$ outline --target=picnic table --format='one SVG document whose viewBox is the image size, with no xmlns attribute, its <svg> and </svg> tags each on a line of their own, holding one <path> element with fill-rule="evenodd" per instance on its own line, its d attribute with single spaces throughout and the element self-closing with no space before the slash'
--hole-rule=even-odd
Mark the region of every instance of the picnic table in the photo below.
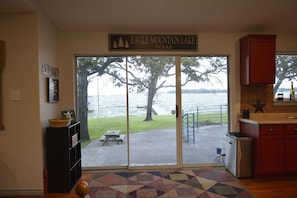
<svg viewBox="0 0 297 198">
<path fill-rule="evenodd" d="M 123 142 L 124 136 L 125 135 L 120 135 L 120 130 L 110 130 L 106 131 L 102 137 L 101 136 L 100 141 L 103 141 L 103 145 L 104 147 L 105 143 L 110 142 L 112 141 L 117 143 L 118 144 L 120 143 L 118 142 Z"/>
</svg>

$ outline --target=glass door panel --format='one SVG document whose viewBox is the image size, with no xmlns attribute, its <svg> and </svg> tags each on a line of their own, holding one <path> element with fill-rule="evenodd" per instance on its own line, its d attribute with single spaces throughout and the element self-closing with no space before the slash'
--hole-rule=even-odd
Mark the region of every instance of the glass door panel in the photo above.
<svg viewBox="0 0 297 198">
<path fill-rule="evenodd" d="M 78 101 L 85 96 L 88 100 L 83 103 L 79 102 L 79 109 L 81 109 L 85 106 L 87 106 L 87 116 L 88 130 L 82 129 L 88 132 L 90 139 L 83 142 L 82 153 L 82 167 L 84 168 L 93 167 L 100 168 L 128 166 L 127 118 L 126 113 L 126 82 L 119 79 L 125 79 L 126 75 L 126 70 L 125 57 L 80 57 L 78 67 L 78 80 L 78 94 Z M 105 134 L 111 131 L 119 132 L 119 135 L 113 136 L 107 140 Z M 87 90 L 87 94 L 81 91 L 83 90 Z M 83 88 L 82 83 L 87 86 Z M 87 95 L 81 95 L 83 93 Z"/>
<path fill-rule="evenodd" d="M 128 57 L 127 65 L 128 87 L 128 93 L 129 103 L 128 107 L 129 121 L 129 162 L 131 167 L 136 166 L 154 166 L 175 165 L 177 164 L 176 153 L 176 121 L 175 113 L 176 97 L 175 90 L 176 86 L 175 79 L 176 75 L 175 68 L 175 58 L 171 56 L 134 56 L 132 57 Z"/>
<path fill-rule="evenodd" d="M 227 132 L 228 126 L 227 121 L 228 113 L 227 70 L 227 57 L 200 56 L 196 57 L 182 57 L 181 59 L 182 67 L 181 65 L 182 113 L 183 164 L 185 165 L 219 163 L 223 163 L 223 158 L 217 158 L 217 147 L 224 151 L 225 147 L 225 135 Z"/>
</svg>

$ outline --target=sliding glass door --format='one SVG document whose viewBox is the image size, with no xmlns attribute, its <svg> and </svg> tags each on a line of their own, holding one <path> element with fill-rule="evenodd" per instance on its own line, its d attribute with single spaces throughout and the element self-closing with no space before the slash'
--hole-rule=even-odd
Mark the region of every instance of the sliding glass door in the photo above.
<svg viewBox="0 0 297 198">
<path fill-rule="evenodd" d="M 228 125 L 228 102 L 227 79 L 227 56 L 190 56 L 181 58 L 182 66 L 181 82 L 182 96 L 182 134 L 183 144 L 182 148 L 183 152 L 183 166 L 192 166 L 198 164 L 203 164 L 224 163 L 224 161 L 217 152 L 218 149 L 224 152 L 225 150 L 225 134 L 227 133 Z"/>
<path fill-rule="evenodd" d="M 82 124 L 82 130 L 89 135 L 89 139 L 84 139 L 82 151 L 82 164 L 84 168 L 94 167 L 101 168 L 122 167 L 127 168 L 163 166 L 174 167 L 190 166 L 208 163 L 222 163 L 222 161 L 216 161 L 216 148 L 224 148 L 225 134 L 228 128 L 227 75 L 227 56 L 189 56 L 185 57 L 175 56 L 138 56 L 116 57 L 78 57 L 78 98 L 79 110 L 78 117 L 83 124 L 86 120 L 87 125 Z M 115 138 L 107 138 L 110 132 L 116 133 Z M 87 114 L 83 114 L 85 105 Z M 79 84 L 85 82 L 86 87 Z M 81 91 L 86 88 L 87 92 Z"/>
<path fill-rule="evenodd" d="M 166 166 L 168 165 L 177 166 L 176 149 L 176 119 L 175 115 L 176 99 L 176 85 L 175 81 L 176 75 L 175 57 L 171 56 L 132 56 L 127 59 L 127 66 L 128 78 L 127 82 L 128 86 L 128 96 L 129 104 L 128 108 L 129 130 L 129 162 L 131 167 L 140 166 Z"/>
</svg>

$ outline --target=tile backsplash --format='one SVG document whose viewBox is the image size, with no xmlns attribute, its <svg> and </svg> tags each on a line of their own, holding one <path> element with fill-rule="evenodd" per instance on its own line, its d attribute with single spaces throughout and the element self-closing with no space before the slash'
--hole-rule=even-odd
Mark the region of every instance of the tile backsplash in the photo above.
<svg viewBox="0 0 297 198">
<path fill-rule="evenodd" d="M 264 113 L 280 113 L 293 112 L 297 112 L 297 101 L 293 103 L 292 102 L 288 103 L 283 102 L 285 103 L 280 102 L 276 103 L 274 101 L 274 94 L 273 85 L 242 85 L 241 88 L 241 112 L 245 109 L 249 110 L 252 113 L 254 113 L 256 109 L 252 105 L 257 103 L 257 100 L 259 100 L 261 104 L 265 104 L 263 108 Z M 258 111 L 258 113 L 262 113 L 260 112 Z"/>
</svg>

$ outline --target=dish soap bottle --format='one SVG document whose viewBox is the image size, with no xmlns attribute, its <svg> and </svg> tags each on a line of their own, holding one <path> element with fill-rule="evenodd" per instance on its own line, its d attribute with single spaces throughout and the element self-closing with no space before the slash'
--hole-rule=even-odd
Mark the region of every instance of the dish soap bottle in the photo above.
<svg viewBox="0 0 297 198">
<path fill-rule="evenodd" d="M 294 89 L 293 82 L 291 82 L 290 96 L 290 100 L 293 101 L 295 101 L 295 93 Z"/>
</svg>

